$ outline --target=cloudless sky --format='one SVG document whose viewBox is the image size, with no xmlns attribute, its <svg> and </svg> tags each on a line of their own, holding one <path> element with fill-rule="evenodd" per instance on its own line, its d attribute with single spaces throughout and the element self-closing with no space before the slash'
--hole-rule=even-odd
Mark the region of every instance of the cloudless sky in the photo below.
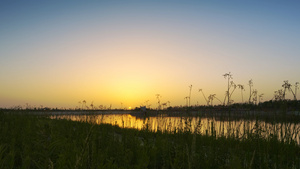
<svg viewBox="0 0 300 169">
<path fill-rule="evenodd" d="M 258 90 L 258 94 L 264 93 L 263 100 L 269 100 L 273 98 L 275 90 L 281 89 L 284 80 L 288 80 L 293 85 L 300 80 L 300 1 L 259 0 L 245 1 L 232 0 L 224 1 L 123 1 L 119 0 L 111 1 L 45 1 L 21 0 L 7 1 L 0 1 L 0 107 L 8 108 L 19 105 L 23 106 L 27 103 L 37 107 L 41 106 L 74 108 L 80 106 L 79 101 L 86 100 L 88 105 L 93 102 L 95 106 L 112 104 L 113 108 L 126 107 L 134 107 L 143 104 L 148 100 L 152 108 L 157 107 L 156 94 L 160 94 L 162 103 L 170 101 L 172 106 L 185 105 L 184 97 L 189 95 L 189 86 L 193 84 L 192 91 L 191 104 L 205 104 L 204 97 L 197 91 L 202 88 L 206 96 L 214 94 L 223 101 L 227 87 L 227 82 L 222 75 L 228 72 L 233 73 L 233 81 L 237 84 L 243 84 L 246 90 L 243 92 L 244 102 L 249 96 L 248 80 L 252 79 L 254 84 L 253 88 Z M 241 91 L 236 89 L 232 97 L 235 102 L 241 102 Z M 288 98 L 292 98 L 292 94 L 288 93 Z"/>
</svg>

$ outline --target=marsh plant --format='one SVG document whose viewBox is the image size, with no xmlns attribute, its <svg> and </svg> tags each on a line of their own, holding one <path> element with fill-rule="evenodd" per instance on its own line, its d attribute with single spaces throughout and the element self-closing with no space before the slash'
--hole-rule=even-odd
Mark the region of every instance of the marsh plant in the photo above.
<svg viewBox="0 0 300 169">
<path fill-rule="evenodd" d="M 159 94 L 157 94 L 155 95 L 158 102 L 157 103 L 158 105 L 157 110 L 160 110 L 161 108 L 161 102 L 160 98 L 163 97 Z"/>
<path fill-rule="evenodd" d="M 244 103 L 243 95 L 243 91 L 245 91 L 244 86 L 245 85 L 238 84 L 237 86 L 241 91 L 242 104 L 243 103 Z"/>
<path fill-rule="evenodd" d="M 189 92 L 189 99 L 188 97 L 189 101 L 189 105 L 188 105 L 190 108 L 191 104 L 191 97 L 192 85 L 190 85 L 189 88 L 190 89 Z"/>
<path fill-rule="evenodd" d="M 228 82 L 227 87 L 226 96 L 224 100 L 224 105 L 225 103 L 226 97 L 227 99 L 227 105 L 231 104 L 230 103 L 230 89 L 232 86 L 230 82 L 231 79 L 233 79 L 232 76 L 231 72 L 227 73 L 226 73 L 223 75 L 226 80 L 227 78 L 227 84 Z"/>
<path fill-rule="evenodd" d="M 205 123 L 201 123 L 204 119 L 199 116 L 195 122 L 189 117 L 181 117 L 181 127 L 176 130 L 166 130 L 164 133 L 160 128 L 155 132 L 150 131 L 148 123 L 149 119 L 145 119 L 144 127 L 140 130 L 123 128 L 107 124 L 96 124 L 66 120 L 52 119 L 30 115 L 13 114 L 0 112 L 0 135 L 6 137 L 0 137 L 0 168 L 28 168 L 32 169 L 39 168 L 122 168 L 240 168 L 300 168 L 300 147 L 291 139 L 299 129 L 291 124 L 280 124 L 268 126 L 258 120 L 253 123 L 249 121 L 242 123 L 235 121 L 224 121 L 221 125 L 217 125 L 215 120 L 210 119 Z M 265 137 L 262 133 L 271 131 L 275 131 L 273 135 Z M 170 124 L 160 121 L 161 125 L 169 126 Z M 278 132 L 286 133 L 281 139 Z M 221 128 L 220 132 L 218 137 L 217 128 Z M 288 128 L 293 128 L 293 130 L 285 130 Z"/>
<path fill-rule="evenodd" d="M 299 89 L 299 82 L 296 82 L 294 86 L 295 86 L 295 91 L 294 100 L 297 100 L 297 89 Z"/>
<path fill-rule="evenodd" d="M 250 91 L 249 98 L 248 102 L 251 103 L 252 103 L 251 99 L 253 95 L 254 94 L 252 90 L 253 84 L 253 80 L 252 79 L 248 81 L 249 89 Z"/>
<path fill-rule="evenodd" d="M 206 97 L 202 89 L 199 89 L 199 92 L 201 92 L 204 98 L 207 105 L 209 105 L 209 102 Z"/>
</svg>

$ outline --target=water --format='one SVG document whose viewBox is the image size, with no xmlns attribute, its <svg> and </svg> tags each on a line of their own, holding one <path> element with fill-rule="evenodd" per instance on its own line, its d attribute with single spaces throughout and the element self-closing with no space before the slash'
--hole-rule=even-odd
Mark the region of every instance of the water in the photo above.
<svg viewBox="0 0 300 169">
<path fill-rule="evenodd" d="M 52 115 L 51 118 L 54 119 L 67 119 L 75 121 L 80 121 L 92 123 L 97 124 L 109 124 L 116 125 L 122 128 L 132 128 L 141 130 L 146 128 L 151 131 L 155 132 L 159 130 L 163 132 L 194 132 L 200 134 L 213 136 L 220 137 L 227 137 L 246 138 L 250 136 L 257 136 L 265 138 L 269 138 L 272 136 L 276 136 L 278 140 L 283 141 L 288 141 L 295 140 L 300 146 L 300 124 L 288 123 L 268 123 L 263 121 L 247 120 L 222 121 L 211 118 L 189 117 L 175 117 L 159 116 L 153 117 L 141 118 L 127 114 L 102 114 L 100 115 Z"/>
</svg>

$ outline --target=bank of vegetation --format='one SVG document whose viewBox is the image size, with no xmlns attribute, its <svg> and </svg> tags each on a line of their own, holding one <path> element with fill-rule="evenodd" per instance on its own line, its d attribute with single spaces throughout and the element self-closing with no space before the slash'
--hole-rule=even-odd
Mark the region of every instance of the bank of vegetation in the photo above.
<svg viewBox="0 0 300 169">
<path fill-rule="evenodd" d="M 246 133 L 247 137 L 237 137 L 233 134 L 224 135 L 223 137 L 216 137 L 212 128 L 207 134 L 192 133 L 188 124 L 187 127 L 170 132 L 166 131 L 151 132 L 146 124 L 143 130 L 138 130 L 122 128 L 106 124 L 97 125 L 88 123 L 63 120 L 52 120 L 48 118 L 34 115 L 18 113 L 9 113 L 2 110 L 0 113 L 0 168 L 82 168 L 86 169 L 91 168 L 290 168 L 300 168 L 300 146 L 292 139 L 287 138 L 281 141 L 276 134 L 266 137 L 261 135 L 261 128 L 258 127 L 250 132 Z"/>
</svg>

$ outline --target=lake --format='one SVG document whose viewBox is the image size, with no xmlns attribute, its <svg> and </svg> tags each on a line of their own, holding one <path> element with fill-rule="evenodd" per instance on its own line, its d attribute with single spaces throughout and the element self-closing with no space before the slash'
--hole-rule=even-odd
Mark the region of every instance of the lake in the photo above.
<svg viewBox="0 0 300 169">
<path fill-rule="evenodd" d="M 208 135 L 212 135 L 218 137 L 227 137 L 246 138 L 256 136 L 260 137 L 269 138 L 273 137 L 283 141 L 289 141 L 293 140 L 300 144 L 300 124 L 279 122 L 277 123 L 273 123 L 257 120 L 245 120 L 241 119 L 237 120 L 216 120 L 215 118 L 211 118 L 205 117 L 206 118 L 194 117 L 172 117 L 160 115 L 159 116 L 143 118 L 128 114 L 109 114 L 87 115 L 80 115 L 53 115 L 49 118 L 56 119 L 67 119 L 69 120 L 87 122 L 97 124 L 109 124 L 116 125 L 122 128 L 132 128 L 140 130 L 145 129 L 155 132 L 159 130 L 163 132 L 194 132 L 198 134 Z"/>
</svg>

